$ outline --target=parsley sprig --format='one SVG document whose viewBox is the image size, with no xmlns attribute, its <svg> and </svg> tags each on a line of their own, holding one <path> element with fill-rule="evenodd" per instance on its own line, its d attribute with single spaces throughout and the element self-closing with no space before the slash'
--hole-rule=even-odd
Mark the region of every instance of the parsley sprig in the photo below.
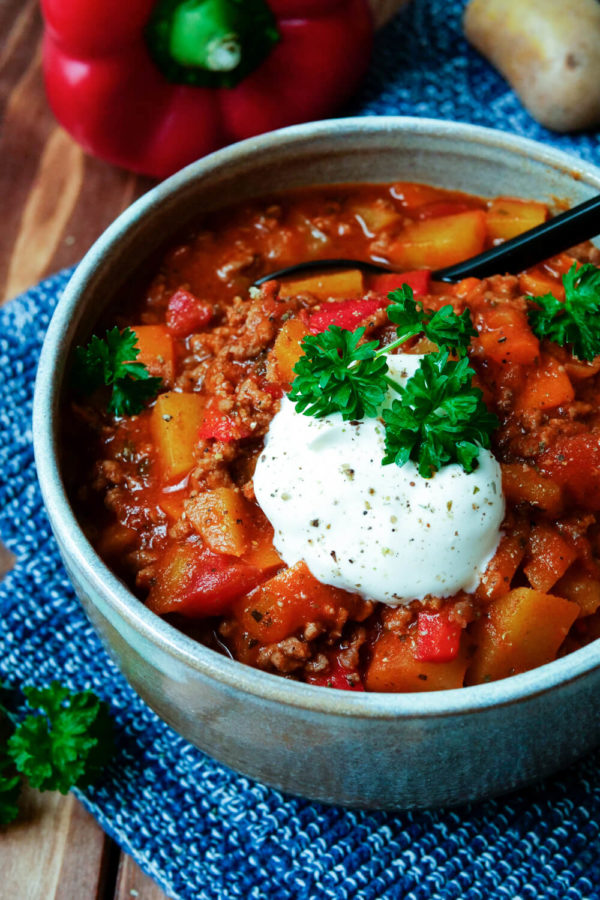
<svg viewBox="0 0 600 900">
<path fill-rule="evenodd" d="M 426 311 L 421 300 L 415 300 L 412 289 L 407 285 L 403 285 L 400 289 L 390 293 L 387 298 L 393 302 L 386 309 L 388 317 L 397 327 L 398 339 L 386 348 L 387 352 L 412 337 L 422 333 L 440 348 L 446 347 L 458 355 L 465 355 L 472 336 L 478 335 L 472 324 L 469 310 L 465 309 L 461 315 L 457 315 L 451 305 L 446 305 L 435 311 Z"/>
<path fill-rule="evenodd" d="M 418 370 L 405 386 L 399 388 L 400 398 L 393 401 L 391 407 L 383 410 L 386 454 L 383 459 L 383 465 L 394 463 L 401 466 L 411 460 L 415 461 L 421 477 L 427 478 L 444 465 L 458 462 L 468 474 L 473 471 L 481 447 L 490 448 L 490 432 L 499 425 L 497 417 L 488 411 L 481 391 L 472 384 L 474 372 L 465 356 L 456 361 L 450 359 L 448 350 L 424 356 Z"/>
<path fill-rule="evenodd" d="M 591 360 L 600 354 L 600 269 L 590 263 L 579 266 L 575 263 L 562 278 L 565 291 L 565 299 L 563 303 L 550 293 L 539 297 L 528 296 L 528 300 L 536 305 L 527 312 L 531 328 L 538 337 L 547 338 L 563 347 L 570 346 L 574 355 L 582 360 Z"/>
<path fill-rule="evenodd" d="M 395 463 L 400 466 L 414 460 L 422 477 L 429 477 L 443 465 L 458 461 L 468 473 L 474 470 L 479 449 L 490 446 L 490 432 L 499 425 L 496 416 L 488 412 L 480 390 L 472 385 L 474 373 L 465 356 L 472 336 L 476 335 L 468 309 L 458 316 L 450 305 L 434 312 L 425 310 L 421 301 L 416 301 L 410 287 L 404 284 L 401 289 L 389 294 L 388 318 L 397 325 L 397 339 L 383 348 L 375 341 L 361 343 L 365 333 L 364 326 L 352 332 L 333 325 L 318 335 L 306 337 L 302 343 L 304 354 L 293 369 L 296 375 L 289 396 L 299 412 L 319 418 L 337 412 L 346 420 L 378 416 L 390 387 L 400 395 L 382 414 L 385 427 L 385 453 L 383 464 Z M 439 347 L 439 352 L 424 356 L 417 371 L 403 388 L 390 377 L 386 358 L 390 351 L 421 332 Z M 450 352 L 459 355 L 459 360 L 450 360 Z"/>
<path fill-rule="evenodd" d="M 76 390 L 82 394 L 91 394 L 103 386 L 111 386 L 111 393 L 107 411 L 118 416 L 138 414 L 142 410 L 146 402 L 156 396 L 162 384 L 162 379 L 150 375 L 145 365 L 135 361 L 140 351 L 137 345 L 137 334 L 127 326 L 122 332 L 116 326 L 106 332 L 104 339 L 94 334 L 85 347 L 80 346 L 76 348 L 72 379 Z"/>
<path fill-rule="evenodd" d="M 383 356 L 377 357 L 378 341 L 361 343 L 366 328 L 361 327 L 352 332 L 333 325 L 320 334 L 305 337 L 303 343 L 304 354 L 293 369 L 296 375 L 289 396 L 299 412 L 319 418 L 340 411 L 344 420 L 350 420 L 374 416 L 385 397 L 390 381 L 387 363 Z"/>
<path fill-rule="evenodd" d="M 113 754 L 113 728 L 107 706 L 91 691 L 72 693 L 55 680 L 46 688 L 24 687 L 23 692 L 28 708 L 24 717 L 16 716 L 0 701 L 0 725 L 11 734 L 4 743 L 0 742 L 0 825 L 11 822 L 18 815 L 18 801 L 21 785 L 21 776 L 26 776 L 31 785 L 40 790 L 58 790 L 65 795 L 73 786 L 84 787 L 94 782 Z"/>
</svg>

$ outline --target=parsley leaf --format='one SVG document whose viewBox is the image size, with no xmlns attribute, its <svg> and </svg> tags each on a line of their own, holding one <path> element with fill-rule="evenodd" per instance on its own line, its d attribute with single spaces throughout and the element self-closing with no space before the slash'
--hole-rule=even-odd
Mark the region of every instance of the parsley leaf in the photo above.
<svg viewBox="0 0 600 900">
<path fill-rule="evenodd" d="M 143 408 L 146 401 L 156 396 L 162 384 L 162 379 L 150 375 L 145 365 L 134 361 L 140 352 L 137 346 L 137 334 L 127 326 L 122 332 L 116 326 L 106 332 L 105 339 L 94 334 L 85 347 L 80 346 L 75 349 L 75 355 L 72 378 L 77 390 L 83 394 L 91 394 L 103 386 L 112 386 L 112 391 L 107 410 L 117 416 L 138 414 Z"/>
<path fill-rule="evenodd" d="M 58 790 L 65 794 L 73 786 L 85 786 L 93 782 L 111 757 L 113 750 L 113 729 L 106 705 L 91 692 L 72 693 L 55 681 L 47 688 L 24 687 L 23 691 L 29 706 L 34 711 L 18 724 L 7 743 L 7 752 L 18 771 L 27 776 L 32 786 L 41 790 Z"/>
<path fill-rule="evenodd" d="M 536 304 L 536 308 L 531 308 L 528 312 L 529 323 L 535 334 L 541 338 L 546 338 L 564 347 L 569 345 L 574 355 L 583 360 L 593 360 L 600 352 L 600 269 L 591 264 L 585 264 L 578 267 L 575 263 L 562 278 L 565 291 L 565 299 L 564 303 L 556 299 L 551 293 L 538 297 L 528 296 L 528 300 Z"/>
<path fill-rule="evenodd" d="M 302 343 L 304 354 L 296 364 L 293 370 L 296 376 L 288 396 L 295 404 L 298 412 L 319 418 L 340 411 L 344 420 L 351 420 L 375 416 L 386 395 L 389 379 L 387 375 L 388 367 L 385 358 L 376 356 L 377 341 L 359 344 L 365 332 L 364 326 L 352 332 L 333 325 L 320 334 L 305 337 Z"/>
<path fill-rule="evenodd" d="M 10 758 L 6 756 L 0 756 L 0 826 L 7 824 L 13 821 L 18 816 L 18 800 L 21 788 L 21 780 L 19 775 L 15 774 L 15 769 L 14 764 Z"/>
<path fill-rule="evenodd" d="M 472 336 L 478 335 L 473 326 L 469 310 L 465 309 L 461 315 L 457 314 L 451 305 L 446 305 L 435 311 L 425 311 L 421 302 L 415 300 L 412 289 L 407 285 L 403 285 L 401 289 L 392 292 L 387 296 L 392 302 L 386 309 L 388 317 L 397 327 L 398 339 L 388 346 L 386 350 L 395 348 L 412 336 L 422 333 L 441 349 L 447 348 L 460 355 L 465 355 Z"/>
<path fill-rule="evenodd" d="M 384 465 L 394 463 L 402 466 L 410 459 L 416 462 L 420 476 L 427 478 L 444 465 L 457 462 L 469 473 L 473 471 L 481 447 L 490 448 L 490 432 L 499 425 L 497 417 L 488 411 L 483 401 L 481 391 L 472 385 L 473 372 L 466 357 L 453 362 L 446 351 L 424 356 L 417 373 L 399 390 L 401 397 L 382 413 L 386 428 Z"/>
</svg>

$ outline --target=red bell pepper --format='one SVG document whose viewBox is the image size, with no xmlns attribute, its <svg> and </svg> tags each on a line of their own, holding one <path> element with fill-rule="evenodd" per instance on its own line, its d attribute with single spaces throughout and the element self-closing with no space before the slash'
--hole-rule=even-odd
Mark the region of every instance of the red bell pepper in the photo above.
<svg viewBox="0 0 600 900">
<path fill-rule="evenodd" d="M 450 662 L 455 659 L 458 654 L 462 627 L 458 623 L 450 621 L 444 612 L 434 613 L 421 612 L 418 616 L 418 626 L 415 656 L 421 662 L 437 662 L 441 663 Z"/>
<path fill-rule="evenodd" d="M 202 424 L 201 424 L 198 435 L 200 439 L 205 440 L 214 439 L 226 443 L 248 437 L 251 433 L 249 429 L 242 425 L 234 418 L 221 411 L 218 405 L 218 400 L 214 400 L 209 401 L 204 411 Z"/>
<path fill-rule="evenodd" d="M 170 297 L 166 311 L 166 326 L 175 337 L 185 337 L 197 330 L 205 327 L 213 317 L 213 309 L 210 304 L 197 298 L 190 292 L 184 289 L 179 289 Z"/>
<path fill-rule="evenodd" d="M 311 334 L 320 334 L 332 325 L 349 330 L 355 330 L 364 319 L 372 315 L 383 306 L 387 304 L 387 300 L 378 299 L 351 299 L 326 303 L 318 310 L 307 316 L 308 329 Z"/>
<path fill-rule="evenodd" d="M 425 269 L 401 273 L 393 273 L 378 275 L 371 278 L 370 283 L 371 290 L 387 295 L 390 292 L 399 289 L 405 284 L 409 286 L 413 291 L 414 296 L 423 296 L 429 292 L 431 277 L 430 271 Z"/>
<path fill-rule="evenodd" d="M 143 174 L 163 177 L 222 145 L 286 125 L 326 116 L 352 94 L 368 65 L 374 23 L 366 0 L 137 0 L 41 0 L 46 23 L 44 46 L 44 71 L 48 99 L 58 120 L 87 151 L 108 161 Z"/>
</svg>

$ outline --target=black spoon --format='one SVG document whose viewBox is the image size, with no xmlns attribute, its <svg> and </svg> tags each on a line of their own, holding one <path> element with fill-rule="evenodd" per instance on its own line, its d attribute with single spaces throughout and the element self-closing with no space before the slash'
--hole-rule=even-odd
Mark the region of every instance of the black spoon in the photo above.
<svg viewBox="0 0 600 900">
<path fill-rule="evenodd" d="M 470 276 L 484 277 L 496 274 L 515 274 L 541 261 L 581 242 L 600 234 L 600 196 L 596 196 L 552 218 L 548 221 L 465 261 L 432 272 L 433 280 L 455 282 Z M 263 276 L 254 282 L 255 287 L 271 279 L 276 279 L 298 273 L 335 268 L 356 268 L 366 271 L 378 271 L 393 272 L 399 270 L 390 265 L 361 260 L 339 259 L 318 259 L 292 265 Z"/>
</svg>

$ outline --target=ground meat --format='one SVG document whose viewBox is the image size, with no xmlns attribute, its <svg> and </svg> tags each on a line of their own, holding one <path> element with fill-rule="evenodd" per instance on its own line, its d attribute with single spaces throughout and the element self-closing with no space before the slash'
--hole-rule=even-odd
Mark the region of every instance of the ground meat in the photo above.
<svg viewBox="0 0 600 900">
<path fill-rule="evenodd" d="M 259 667 L 266 670 L 274 670 L 283 674 L 287 674 L 297 671 L 311 656 L 311 645 L 295 637 L 289 637 L 277 643 L 266 645 L 260 649 L 257 662 Z"/>
</svg>

